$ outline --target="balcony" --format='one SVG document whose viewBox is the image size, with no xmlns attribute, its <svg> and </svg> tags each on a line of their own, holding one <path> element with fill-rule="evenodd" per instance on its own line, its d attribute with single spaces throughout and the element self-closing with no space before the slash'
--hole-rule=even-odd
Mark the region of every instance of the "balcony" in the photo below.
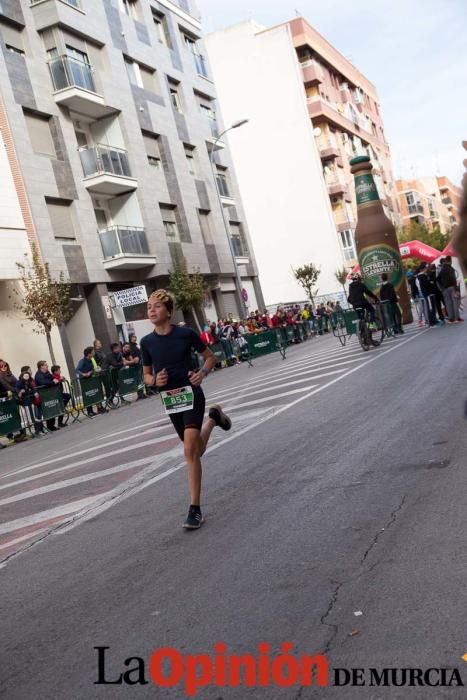
<svg viewBox="0 0 467 700">
<path fill-rule="evenodd" d="M 408 205 L 409 215 L 412 216 L 416 216 L 420 214 L 424 215 L 424 209 L 422 204 L 420 203 L 413 203 L 415 204 L 410 204 Z"/>
<path fill-rule="evenodd" d="M 127 151 L 99 144 L 93 147 L 80 149 L 79 153 L 85 177 L 83 183 L 88 191 L 104 197 L 111 197 L 133 191 L 137 186 L 138 182 L 131 175 L 128 159 Z"/>
<path fill-rule="evenodd" d="M 347 187 L 345 181 L 338 179 L 326 179 L 326 183 L 329 195 L 332 196 L 342 196 L 346 193 Z"/>
<path fill-rule="evenodd" d="M 99 231 L 100 240 L 104 257 L 103 264 L 105 269 L 110 270 L 132 270 L 154 265 L 157 260 L 155 255 L 150 254 L 144 229 L 143 228 L 131 227 L 113 226 L 105 230 Z"/>
<path fill-rule="evenodd" d="M 48 62 L 54 90 L 53 96 L 56 103 L 78 113 L 95 119 L 99 119 L 111 114 L 116 111 L 105 104 L 104 97 L 97 93 L 94 79 L 92 65 L 69 56 L 64 55 L 53 59 Z"/>
<path fill-rule="evenodd" d="M 340 152 L 337 145 L 333 145 L 329 143 L 318 143 L 320 154 L 321 161 L 325 161 L 340 157 Z"/>
<path fill-rule="evenodd" d="M 322 69 L 319 63 L 311 59 L 300 64 L 301 65 L 304 83 L 306 87 L 316 86 L 323 82 L 324 79 Z"/>
<path fill-rule="evenodd" d="M 208 151 L 210 154 L 212 150 L 217 151 L 225 148 L 225 142 L 218 139 L 220 132 L 218 127 L 217 120 L 210 118 L 210 125 L 212 136 L 206 140 L 207 142 Z"/>
<path fill-rule="evenodd" d="M 309 96 L 307 100 L 309 116 L 313 119 L 319 117 L 321 121 L 326 121 L 331 124 L 356 135 L 363 136 L 366 141 L 378 143 L 382 140 L 377 137 L 368 130 L 364 121 L 355 114 L 351 115 L 347 114 L 344 106 L 338 107 L 334 104 L 323 99 L 319 96 Z"/>
</svg>

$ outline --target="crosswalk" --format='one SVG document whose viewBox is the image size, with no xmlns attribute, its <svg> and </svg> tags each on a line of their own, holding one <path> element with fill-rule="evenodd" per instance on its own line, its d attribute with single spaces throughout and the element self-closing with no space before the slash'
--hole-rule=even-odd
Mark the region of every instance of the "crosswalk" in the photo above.
<svg viewBox="0 0 467 700">
<path fill-rule="evenodd" d="M 10 469 L 0 468 L 0 562 L 6 563 L 10 557 L 40 541 L 52 532 L 58 534 L 137 491 L 184 467 L 181 445 L 157 398 L 124 410 L 134 412 L 134 422 L 128 426 L 128 411 L 117 430 L 109 431 L 104 418 L 97 419 L 103 432 L 96 432 L 81 449 L 67 449 L 66 433 L 53 435 L 54 447 L 60 439 L 59 452 L 48 456 L 45 450 L 39 449 L 44 458 Z M 289 348 L 285 361 L 277 354 L 258 359 L 252 369 L 244 365 L 216 374 L 204 385 L 208 403 L 221 403 L 226 411 L 232 413 L 233 427 L 230 433 L 214 432 L 209 452 L 246 432 L 259 421 L 263 421 L 326 388 L 399 344 L 403 343 L 423 331 L 412 325 L 403 337 L 385 340 L 382 346 L 365 353 L 354 338 L 344 349 L 331 337 Z"/>
</svg>

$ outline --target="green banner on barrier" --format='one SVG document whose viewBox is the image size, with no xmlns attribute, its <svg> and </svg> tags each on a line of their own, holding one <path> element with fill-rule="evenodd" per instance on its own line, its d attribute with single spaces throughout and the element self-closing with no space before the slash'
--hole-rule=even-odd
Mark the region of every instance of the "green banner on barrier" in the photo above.
<svg viewBox="0 0 467 700">
<path fill-rule="evenodd" d="M 104 400 L 103 388 L 100 376 L 91 376 L 89 377 L 80 377 L 80 384 L 83 403 L 84 408 L 100 403 Z"/>
<path fill-rule="evenodd" d="M 251 357 L 256 357 L 273 352 L 278 351 L 278 344 L 275 331 L 268 330 L 260 333 L 245 336 L 247 342 Z"/>
<path fill-rule="evenodd" d="M 41 402 L 40 407 L 43 419 L 51 419 L 64 414 L 65 410 L 63 400 L 61 384 L 48 387 L 39 387 L 37 390 L 40 396 Z"/>
<path fill-rule="evenodd" d="M 0 402 L 0 435 L 7 435 L 11 433 L 18 432 L 21 428 L 21 419 L 18 407 L 15 399 L 11 399 Z"/>
<path fill-rule="evenodd" d="M 130 366 L 120 369 L 118 373 L 118 383 L 120 395 L 124 396 L 131 393 L 136 393 L 142 382 L 141 373 L 141 367 L 138 365 L 134 366 Z"/>
</svg>

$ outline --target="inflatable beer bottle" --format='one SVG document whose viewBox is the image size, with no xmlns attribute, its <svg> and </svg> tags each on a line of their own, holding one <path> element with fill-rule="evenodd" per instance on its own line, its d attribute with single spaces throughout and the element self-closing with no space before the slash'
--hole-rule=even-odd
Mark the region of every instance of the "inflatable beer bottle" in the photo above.
<svg viewBox="0 0 467 700">
<path fill-rule="evenodd" d="M 381 273 L 388 273 L 388 279 L 394 286 L 402 307 L 404 324 L 412 321 L 411 307 L 399 250 L 399 246 L 394 225 L 385 215 L 374 179 L 371 171 L 373 167 L 368 156 L 360 156 L 354 158 L 350 161 L 351 171 L 354 175 L 357 206 L 358 212 L 358 221 L 355 233 L 355 239 L 359 263 L 362 275 L 366 284 L 374 293 L 378 293 L 381 283 Z"/>
</svg>

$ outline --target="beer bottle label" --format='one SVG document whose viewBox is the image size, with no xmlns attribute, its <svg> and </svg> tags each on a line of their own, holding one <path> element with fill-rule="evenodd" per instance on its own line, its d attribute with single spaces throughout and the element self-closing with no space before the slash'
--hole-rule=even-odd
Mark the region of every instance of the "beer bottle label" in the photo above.
<svg viewBox="0 0 467 700">
<path fill-rule="evenodd" d="M 359 262 L 364 281 L 368 288 L 375 293 L 381 287 L 381 276 L 384 272 L 388 274 L 388 280 L 396 289 L 403 283 L 403 274 L 400 254 L 393 247 L 386 244 L 368 246 L 362 249 L 359 254 Z"/>
<path fill-rule="evenodd" d="M 363 172 L 355 175 L 355 186 L 357 206 L 359 207 L 376 202 L 380 202 L 378 191 L 373 176 L 370 172 Z"/>
</svg>

